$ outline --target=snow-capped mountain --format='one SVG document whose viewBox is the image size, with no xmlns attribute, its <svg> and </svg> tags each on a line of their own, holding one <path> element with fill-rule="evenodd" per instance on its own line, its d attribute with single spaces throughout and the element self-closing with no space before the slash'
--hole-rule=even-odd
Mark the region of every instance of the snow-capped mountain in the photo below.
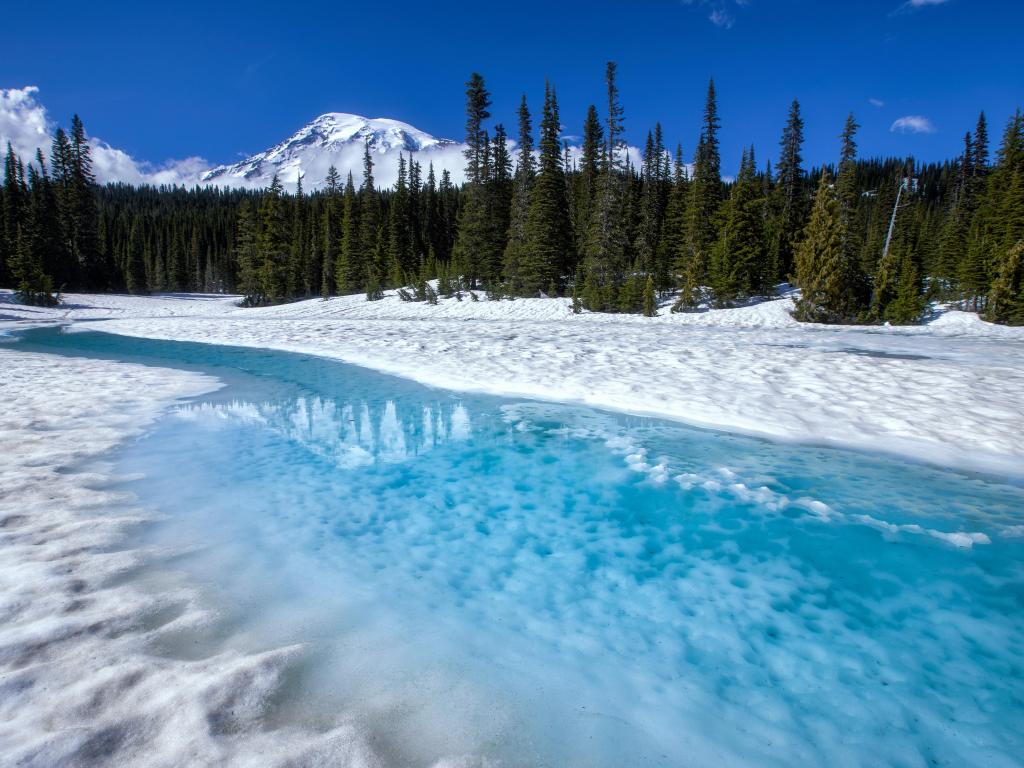
<svg viewBox="0 0 1024 768">
<path fill-rule="evenodd" d="M 368 143 L 373 158 L 375 182 L 379 187 L 391 186 L 396 180 L 399 153 L 413 153 L 425 171 L 432 161 L 439 177 L 442 168 L 449 170 L 457 182 L 461 178 L 464 161 L 459 143 L 448 139 L 437 138 L 404 122 L 385 118 L 367 118 L 353 114 L 332 112 L 320 116 L 284 141 L 267 150 L 234 164 L 215 167 L 201 174 L 200 179 L 202 183 L 232 186 L 266 187 L 276 173 L 287 188 L 293 187 L 300 175 L 306 190 L 322 186 L 331 164 L 337 168 L 343 180 L 350 171 L 357 187 L 362 180 L 364 146 Z"/>
</svg>

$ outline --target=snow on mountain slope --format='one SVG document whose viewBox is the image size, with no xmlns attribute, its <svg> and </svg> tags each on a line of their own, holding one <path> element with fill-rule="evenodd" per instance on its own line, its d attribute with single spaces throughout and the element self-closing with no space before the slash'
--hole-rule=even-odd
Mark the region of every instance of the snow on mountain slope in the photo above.
<svg viewBox="0 0 1024 768">
<path fill-rule="evenodd" d="M 385 187 L 393 185 L 397 177 L 398 157 L 400 153 L 414 153 L 426 172 L 427 164 L 433 163 L 438 177 L 443 169 L 450 170 L 455 181 L 460 181 L 464 162 L 461 145 L 449 139 L 437 138 L 404 122 L 385 118 L 369 118 L 347 113 L 331 112 L 320 116 L 284 141 L 267 150 L 234 164 L 216 167 L 201 174 L 200 182 L 220 185 L 266 187 L 276 173 L 287 187 L 291 188 L 301 174 L 305 189 L 322 187 L 331 164 L 337 168 L 343 180 L 350 171 L 357 186 L 361 183 L 364 147 L 368 144 L 374 161 L 374 174 L 377 185 Z"/>
</svg>

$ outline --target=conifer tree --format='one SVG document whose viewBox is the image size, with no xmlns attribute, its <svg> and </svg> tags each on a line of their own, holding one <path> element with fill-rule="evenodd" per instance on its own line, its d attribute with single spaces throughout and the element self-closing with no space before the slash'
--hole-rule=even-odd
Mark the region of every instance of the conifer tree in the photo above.
<svg viewBox="0 0 1024 768">
<path fill-rule="evenodd" d="M 773 258 L 777 280 L 786 280 L 793 270 L 794 251 L 806 223 L 807 199 L 806 173 L 802 166 L 802 147 L 804 139 L 804 124 L 801 116 L 799 102 L 794 98 L 780 142 L 780 157 L 775 168 L 776 182 L 776 198 L 774 202 L 774 212 L 777 222 L 774 228 Z"/>
<path fill-rule="evenodd" d="M 645 317 L 653 317 L 657 315 L 657 304 L 654 280 L 652 274 L 647 274 L 645 281 L 642 298 L 642 312 Z"/>
<path fill-rule="evenodd" d="M 322 243 L 321 295 L 325 300 L 335 293 L 336 287 L 336 272 L 341 249 L 344 214 L 339 174 L 335 166 L 331 164 L 325 179 L 325 193 L 326 199 L 321 221 Z"/>
<path fill-rule="evenodd" d="M 657 268 L 657 249 L 660 241 L 666 202 L 666 188 L 668 181 L 668 167 L 661 127 L 658 123 L 653 134 L 649 132 L 644 154 L 641 178 L 642 190 L 639 208 L 639 223 L 635 245 L 635 250 L 640 271 L 653 274 Z"/>
<path fill-rule="evenodd" d="M 657 253 L 656 287 L 663 292 L 671 287 L 673 266 L 685 262 L 687 202 L 690 196 L 681 146 L 677 145 L 675 156 L 673 177 L 668 197 L 665 215 Z"/>
<path fill-rule="evenodd" d="M 504 272 L 508 287 L 508 292 L 512 295 L 522 295 L 522 261 L 526 245 L 526 229 L 530 206 L 531 191 L 534 183 L 535 170 L 531 116 L 529 111 L 525 94 L 523 94 L 519 108 L 518 153 L 517 164 L 513 184 L 509 224 L 508 241 L 504 256 Z"/>
<path fill-rule="evenodd" d="M 378 271 L 377 264 L 380 253 L 378 245 L 382 229 L 380 225 L 380 200 L 374 183 L 372 159 L 367 141 L 364 146 L 364 178 L 359 193 L 359 219 L 360 233 L 358 250 L 349 255 L 348 268 L 350 276 L 359 276 L 358 288 L 354 283 L 349 288 L 357 290 L 368 285 L 372 273 L 376 283 L 376 292 L 380 290 L 380 275 Z"/>
<path fill-rule="evenodd" d="M 851 270 L 851 279 L 857 281 L 854 290 L 857 305 L 865 304 L 869 293 L 866 281 L 855 267 L 858 261 L 858 256 L 863 246 L 860 229 L 855 225 L 860 195 L 858 186 L 855 136 L 859 127 L 851 111 L 847 117 L 841 137 L 841 149 L 836 186 L 845 238 L 844 243 L 845 259 Z"/>
<path fill-rule="evenodd" d="M 687 204 L 685 234 L 685 242 L 681 261 L 674 266 L 683 274 L 683 285 L 673 311 L 682 311 L 696 307 L 701 301 L 701 287 L 706 276 L 710 252 L 717 238 L 717 223 L 722 191 L 721 187 L 720 156 L 718 134 L 720 123 L 717 110 L 717 99 L 713 79 L 708 86 L 702 129 L 695 154 L 693 178 L 689 185 L 690 197 Z"/>
<path fill-rule="evenodd" d="M 466 85 L 466 131 L 464 156 L 466 160 L 466 185 L 464 190 L 465 202 L 459 214 L 453 257 L 458 263 L 468 288 L 474 288 L 484 269 L 481 262 L 490 245 L 486 190 L 490 144 L 483 122 L 491 116 L 488 110 L 491 100 L 482 76 L 474 71 Z"/>
<path fill-rule="evenodd" d="M 84 287 L 95 290 L 101 290 L 107 287 L 110 281 L 109 269 L 102 255 L 97 228 L 98 216 L 94 194 L 95 180 L 92 168 L 91 151 L 82 122 L 75 114 L 72 119 L 70 146 L 70 174 L 68 195 L 64 203 L 69 207 L 67 218 L 71 226 L 71 251 L 80 266 Z"/>
<path fill-rule="evenodd" d="M 144 245 L 139 221 L 137 218 L 132 224 L 129 238 L 127 260 L 125 271 L 126 286 L 129 293 L 136 294 L 148 293 L 148 284 L 146 276 L 144 257 Z"/>
<path fill-rule="evenodd" d="M 418 265 L 414 264 L 412 235 L 409 223 L 409 200 L 406 167 L 404 157 L 401 153 L 399 159 L 398 177 L 395 191 L 391 199 L 388 224 L 388 257 L 390 274 L 389 281 L 393 286 L 401 286 L 407 284 L 418 271 Z"/>
<path fill-rule="evenodd" d="M 15 240 L 15 247 L 11 267 L 19 301 L 25 304 L 43 306 L 51 306 L 57 303 L 56 299 L 52 294 L 52 281 L 42 270 L 41 260 L 32 251 L 30 243 L 31 237 L 24 226 L 19 225 Z"/>
<path fill-rule="evenodd" d="M 530 206 L 525 226 L 525 243 L 520 261 L 518 282 L 523 296 L 536 296 L 542 291 L 548 290 L 550 285 L 560 281 L 566 253 L 572 248 L 572 236 L 559 138 L 560 123 L 556 94 L 551 86 L 546 84 L 543 114 L 540 129 L 540 148 L 539 171 L 530 192 Z"/>
<path fill-rule="evenodd" d="M 623 110 L 619 101 L 619 93 L 616 81 L 616 64 L 610 61 L 606 65 L 607 110 L 605 125 L 606 140 L 602 149 L 597 193 L 594 201 L 586 247 L 584 304 L 588 309 L 599 311 L 615 309 L 617 291 L 625 275 L 627 238 L 625 215 L 625 173 L 623 167 L 625 144 L 623 137 Z"/>
<path fill-rule="evenodd" d="M 486 249 L 481 260 L 481 273 L 488 287 L 493 288 L 501 281 L 505 251 L 508 245 L 513 188 L 511 158 L 508 150 L 506 133 L 503 125 L 499 124 L 495 126 L 495 134 L 491 143 L 490 164 L 490 172 L 486 187 L 488 229 Z"/>
<path fill-rule="evenodd" d="M 973 175 L 982 175 L 988 170 L 989 156 L 989 141 L 986 116 L 983 110 L 979 115 L 973 139 L 974 151 L 974 162 L 972 165 Z"/>
<path fill-rule="evenodd" d="M 361 256 L 361 244 L 362 230 L 360 220 L 360 199 L 356 193 L 351 171 L 347 178 L 342 200 L 342 218 L 341 241 L 338 258 L 335 267 L 335 285 L 339 294 L 347 294 L 362 290 L 365 283 L 364 263 Z"/>
<path fill-rule="evenodd" d="M 188 275 L 187 254 L 184 239 L 184 230 L 180 226 L 175 228 L 170 247 L 167 268 L 167 273 L 166 285 L 170 291 L 187 291 Z"/>
<path fill-rule="evenodd" d="M 711 285 L 717 303 L 721 306 L 728 306 L 764 291 L 767 281 L 765 271 L 767 259 L 763 227 L 763 203 L 760 184 L 757 177 L 753 146 L 749 151 L 744 151 L 738 176 L 727 204 L 725 220 L 721 235 L 713 253 L 710 273 Z"/>
<path fill-rule="evenodd" d="M 1024 238 L 1007 251 L 999 266 L 998 278 L 994 281 L 988 304 L 987 318 L 993 322 L 1015 325 L 1024 325 Z"/>
<path fill-rule="evenodd" d="M 260 281 L 263 295 L 266 301 L 273 303 L 281 302 L 287 295 L 286 291 L 288 278 L 290 234 L 283 196 L 283 185 L 275 174 L 262 202 L 260 213 L 261 227 L 259 241 Z"/>
<path fill-rule="evenodd" d="M 572 202 L 573 223 L 577 254 L 587 254 L 587 244 L 594 213 L 594 203 L 597 195 L 604 135 L 596 108 L 592 103 L 588 108 L 583 128 L 581 152 L 578 171 L 575 175 L 577 180 Z"/>
<path fill-rule="evenodd" d="M 20 225 L 25 216 L 27 190 L 25 190 L 23 180 L 18 177 L 18 158 L 8 140 L 4 164 L 4 179 L 3 214 L 4 230 L 0 235 L 4 253 L 12 262 L 16 257 L 18 246 Z M 5 285 L 13 271 L 7 263 L 0 265 L 0 280 Z"/>
<path fill-rule="evenodd" d="M 975 309 L 982 309 L 990 289 L 990 281 L 998 272 L 998 266 L 1024 234 L 1024 117 L 1019 110 L 1008 122 L 997 156 L 995 166 L 988 171 L 983 196 L 972 222 L 963 264 L 960 271 L 962 288 L 969 303 Z M 974 147 L 976 162 L 980 154 L 976 136 Z"/>
<path fill-rule="evenodd" d="M 801 291 L 801 297 L 797 300 L 795 316 L 802 321 L 824 323 L 842 322 L 850 317 L 852 301 L 848 267 L 843 245 L 845 238 L 839 201 L 827 168 L 822 173 L 815 197 L 809 221 L 795 255 L 795 269 L 797 286 Z"/>
<path fill-rule="evenodd" d="M 285 296 L 294 297 L 301 294 L 307 297 L 312 296 L 313 284 L 313 273 L 319 271 L 312 268 L 309 257 L 309 238 L 306 226 L 306 204 L 302 184 L 302 174 L 297 176 L 296 193 L 292 203 L 291 226 L 291 240 L 289 250 L 289 263 L 287 271 Z"/>
<path fill-rule="evenodd" d="M 30 198 L 31 248 L 35 256 L 39 258 L 43 272 L 52 279 L 55 287 L 60 291 L 70 280 L 71 276 L 67 270 L 68 256 L 64 250 L 64 243 L 60 228 L 59 212 L 52 182 L 48 175 L 46 165 L 41 150 L 37 150 L 36 162 L 39 171 L 33 174 L 33 181 L 30 185 L 29 192 Z"/>
</svg>

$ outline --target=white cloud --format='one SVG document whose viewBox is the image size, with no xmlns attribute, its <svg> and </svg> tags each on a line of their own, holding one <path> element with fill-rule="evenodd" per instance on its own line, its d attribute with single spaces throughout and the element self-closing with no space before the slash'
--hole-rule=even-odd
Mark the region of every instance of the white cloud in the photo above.
<svg viewBox="0 0 1024 768">
<path fill-rule="evenodd" d="M 27 161 L 33 159 L 37 148 L 43 148 L 44 154 L 48 153 L 51 132 L 44 108 L 34 99 L 38 89 L 32 85 L 21 89 L 0 89 L 0 140 L 4 153 L 8 142 L 12 145 L 14 152 Z"/>
<path fill-rule="evenodd" d="M 885 106 L 885 102 L 879 99 L 875 98 L 869 98 L 868 101 L 873 107 L 881 108 Z"/>
<path fill-rule="evenodd" d="M 898 15 L 912 12 L 928 6 L 935 6 L 945 4 L 951 0 L 908 0 L 893 11 L 891 15 Z"/>
<path fill-rule="evenodd" d="M 45 107 L 37 101 L 38 88 L 33 85 L 22 88 L 0 89 L 0 142 L 5 150 L 8 141 L 16 152 L 26 163 L 34 160 L 38 148 L 48 160 L 56 125 L 50 120 Z M 193 157 L 158 165 L 136 160 L 124 151 L 112 147 L 96 137 L 89 137 L 96 177 L 100 183 L 121 181 L 133 184 L 180 184 L 191 185 L 197 183 L 199 172 L 209 166 L 201 158 Z"/>
<path fill-rule="evenodd" d="M 736 7 L 743 7 L 749 5 L 750 0 L 680 0 L 685 5 L 693 5 L 710 8 L 708 20 L 718 27 L 725 29 L 731 28 L 735 22 L 735 16 L 732 9 Z"/>
<path fill-rule="evenodd" d="M 905 133 L 925 134 L 935 133 L 937 130 L 933 123 L 926 117 L 917 115 L 911 115 L 898 118 L 890 127 L 890 132 Z"/>
<path fill-rule="evenodd" d="M 295 157 L 246 179 L 244 164 L 212 168 L 203 158 L 191 157 L 158 165 L 137 159 L 97 138 L 89 137 L 94 169 L 98 183 L 121 182 L 136 185 L 186 185 L 206 184 L 233 187 L 258 188 L 267 186 L 275 170 L 287 188 L 293 188 L 300 173 L 306 190 L 322 186 L 330 165 L 335 165 L 344 179 L 350 170 L 358 185 L 362 179 L 363 146 L 358 143 L 326 153 L 311 153 L 303 158 Z M 17 154 L 27 163 L 34 159 L 38 147 L 48 159 L 56 125 L 49 119 L 45 107 L 36 100 L 37 88 L 31 86 L 20 89 L 0 89 L 0 154 L 9 140 Z M 465 163 L 462 143 L 453 143 L 431 150 L 416 153 L 416 159 L 421 162 L 425 181 L 428 163 L 433 162 L 438 182 L 443 170 L 448 170 L 454 183 L 462 183 Z M 379 187 L 390 187 L 396 183 L 400 150 L 396 148 L 392 151 L 375 154 L 375 181 Z M 628 151 L 629 161 L 637 168 L 642 161 L 640 148 L 629 146 Z M 581 152 L 580 146 L 571 146 L 570 162 L 578 162 Z M 201 180 L 207 171 L 214 177 L 207 181 Z M 515 141 L 509 141 L 510 151 L 515 152 Z"/>
</svg>

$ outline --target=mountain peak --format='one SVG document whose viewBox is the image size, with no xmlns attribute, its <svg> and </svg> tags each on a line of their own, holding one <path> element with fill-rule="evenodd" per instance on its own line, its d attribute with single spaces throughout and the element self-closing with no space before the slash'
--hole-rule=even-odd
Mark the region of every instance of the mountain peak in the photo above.
<svg viewBox="0 0 1024 768">
<path fill-rule="evenodd" d="M 355 178 L 361 176 L 364 147 L 368 145 L 376 165 L 380 165 L 379 182 L 386 185 L 397 163 L 397 155 L 403 152 L 436 154 L 440 167 L 448 167 L 451 153 L 443 151 L 460 148 L 456 141 L 435 137 L 404 122 L 387 118 L 369 118 L 344 112 L 330 112 L 321 115 L 304 126 L 283 142 L 235 164 L 219 166 L 201 174 L 203 182 L 259 187 L 268 185 L 275 174 L 291 185 L 301 176 L 307 189 L 322 186 L 330 166 L 334 165 L 343 177 L 350 171 Z"/>
</svg>

